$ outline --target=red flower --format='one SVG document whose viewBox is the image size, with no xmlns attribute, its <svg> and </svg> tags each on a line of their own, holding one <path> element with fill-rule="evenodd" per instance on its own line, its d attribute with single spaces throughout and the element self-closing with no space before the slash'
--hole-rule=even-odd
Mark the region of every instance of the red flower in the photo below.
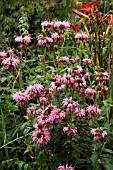
<svg viewBox="0 0 113 170">
<path fill-rule="evenodd" d="M 81 24 L 77 24 L 75 25 L 71 25 L 71 26 L 75 32 L 77 32 L 79 27 L 81 26 Z"/>
<path fill-rule="evenodd" d="M 95 5 L 100 4 L 100 2 L 88 2 L 90 3 L 83 2 L 82 4 L 82 8 L 79 9 L 79 11 L 85 11 L 89 13 L 93 12 L 92 11 L 92 7 Z"/>
<path fill-rule="evenodd" d="M 72 7 L 71 12 L 72 12 L 78 15 L 83 18 L 89 19 L 89 17 L 81 12 L 73 8 Z"/>
</svg>

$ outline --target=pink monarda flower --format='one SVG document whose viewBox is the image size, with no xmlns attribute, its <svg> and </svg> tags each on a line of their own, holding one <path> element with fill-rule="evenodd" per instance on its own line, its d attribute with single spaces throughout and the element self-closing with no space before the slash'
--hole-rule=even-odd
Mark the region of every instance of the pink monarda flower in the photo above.
<svg viewBox="0 0 113 170">
<path fill-rule="evenodd" d="M 68 136 L 72 135 L 75 136 L 77 132 L 77 127 L 74 126 L 73 128 L 70 128 L 69 124 L 68 126 L 63 128 L 63 133 L 64 131 L 67 135 Z"/>
<path fill-rule="evenodd" d="M 38 45 L 41 46 L 45 45 L 47 42 L 47 41 L 46 37 L 41 34 L 40 34 L 37 39 L 38 41 Z"/>
<path fill-rule="evenodd" d="M 68 164 L 65 165 L 67 166 L 61 165 L 58 167 L 58 170 L 74 170 L 74 168 L 70 165 L 69 167 Z"/>
<path fill-rule="evenodd" d="M 71 96 L 68 100 L 68 98 L 64 99 L 62 103 L 63 107 L 66 107 L 66 111 L 69 112 L 74 112 L 75 110 L 78 106 L 78 102 L 73 101 Z"/>
<path fill-rule="evenodd" d="M 81 117 L 85 116 L 85 109 L 76 108 L 74 113 L 75 113 L 76 118 L 77 117 Z"/>
<path fill-rule="evenodd" d="M 72 58 L 71 61 L 74 63 L 78 62 L 80 58 L 77 56 L 76 58 Z"/>
<path fill-rule="evenodd" d="M 74 66 L 76 67 L 69 68 L 69 73 L 70 71 L 71 75 L 75 77 L 76 75 L 81 76 L 83 72 L 83 70 L 82 66 Z"/>
<path fill-rule="evenodd" d="M 44 142 L 48 142 L 50 139 L 50 133 L 48 128 L 44 127 L 41 128 L 43 129 L 36 128 L 32 134 L 32 137 L 33 141 L 38 143 L 39 144 L 44 144 Z"/>
<path fill-rule="evenodd" d="M 55 106 L 54 106 L 50 104 L 50 105 L 47 106 L 44 110 L 40 111 L 40 115 L 37 117 L 37 121 L 39 126 L 41 125 L 42 126 L 43 125 L 44 127 L 44 123 L 46 126 L 48 123 L 52 123 L 57 121 L 58 122 L 65 117 L 65 113 L 66 112 L 62 111 Z"/>
<path fill-rule="evenodd" d="M 44 46 L 49 43 L 49 44 L 53 42 L 53 39 L 52 38 L 47 36 L 42 36 L 44 35 L 40 34 L 37 39 L 38 41 L 38 45 L 40 46 Z"/>
<path fill-rule="evenodd" d="M 88 65 L 92 64 L 91 63 L 91 59 L 86 58 L 82 60 L 83 62 L 83 64 Z"/>
<path fill-rule="evenodd" d="M 67 21 L 63 21 L 62 24 L 65 28 L 70 28 L 70 23 Z"/>
<path fill-rule="evenodd" d="M 62 76 L 58 74 L 54 75 L 56 74 L 53 74 L 54 78 L 53 79 L 59 82 L 62 82 Z"/>
<path fill-rule="evenodd" d="M 83 76 L 82 78 L 76 77 L 76 79 L 74 85 L 75 88 L 79 87 L 80 88 L 86 86 L 86 82 Z"/>
<path fill-rule="evenodd" d="M 104 94 L 108 89 L 108 87 L 102 84 L 98 84 L 95 88 L 95 89 L 97 92 L 98 93 L 101 95 L 105 95 Z"/>
<path fill-rule="evenodd" d="M 65 116 L 65 112 L 60 110 L 61 109 L 56 108 L 52 110 L 51 111 L 47 118 L 46 119 L 47 124 L 48 123 L 52 123 L 57 121 L 58 122 L 59 122 L 61 118 L 62 120 Z"/>
<path fill-rule="evenodd" d="M 94 136 L 94 140 L 98 141 L 99 140 L 100 140 L 106 136 L 107 134 L 107 132 L 102 130 L 102 128 L 98 128 L 96 129 L 91 129 L 91 132 Z"/>
<path fill-rule="evenodd" d="M 53 41 L 54 40 L 50 37 L 46 36 L 47 43 L 52 43 Z"/>
<path fill-rule="evenodd" d="M 51 30 L 54 22 L 53 21 L 51 22 L 49 21 L 45 21 L 41 23 L 42 27 L 46 27 L 46 29 L 49 33 Z"/>
<path fill-rule="evenodd" d="M 65 85 L 60 82 L 51 82 L 49 90 L 52 91 L 56 91 L 60 92 L 64 89 Z"/>
<path fill-rule="evenodd" d="M 15 42 L 21 42 L 22 44 L 23 40 L 22 36 L 18 36 L 15 38 Z"/>
<path fill-rule="evenodd" d="M 54 28 L 60 29 L 69 28 L 70 27 L 70 23 L 67 21 L 62 21 L 64 22 L 59 21 L 55 21 L 54 24 Z"/>
<path fill-rule="evenodd" d="M 46 118 L 44 114 L 43 115 L 44 109 L 41 114 L 40 112 L 40 114 L 37 118 L 37 124 L 38 122 L 37 127 L 42 126 L 47 122 L 45 120 Z M 36 124 L 34 127 L 36 128 Z"/>
<path fill-rule="evenodd" d="M 79 33 L 75 34 L 75 37 L 73 38 L 83 40 L 88 39 L 88 35 L 84 33 Z"/>
<path fill-rule="evenodd" d="M 96 95 L 96 90 L 92 88 L 87 88 L 85 91 L 86 98 L 87 97 L 93 97 L 94 95 L 95 93 Z"/>
<path fill-rule="evenodd" d="M 57 57 L 57 61 L 60 62 L 65 62 L 69 61 L 69 57 L 67 56 L 61 56 L 63 57 L 58 58 L 60 57 Z"/>
<path fill-rule="evenodd" d="M 54 22 L 52 21 L 53 22 L 48 21 L 44 21 L 40 24 L 45 27 L 49 27 L 53 25 Z"/>
<path fill-rule="evenodd" d="M 2 64 L 6 65 L 12 68 L 14 68 L 21 62 L 19 60 L 13 57 L 11 57 L 4 59 L 2 62 Z"/>
<path fill-rule="evenodd" d="M 101 113 L 101 109 L 100 109 L 96 106 L 92 105 L 94 106 L 88 106 L 86 109 L 87 112 L 89 113 L 96 114 L 100 114 Z"/>
<path fill-rule="evenodd" d="M 31 42 L 31 37 L 29 35 L 25 35 L 27 36 L 23 37 L 23 41 L 26 45 L 27 44 Z"/>
<path fill-rule="evenodd" d="M 88 77 L 89 76 L 89 72 L 88 74 L 85 69 L 84 70 L 82 66 L 76 66 L 68 69 L 71 74 L 71 76 L 75 78 L 76 75 L 76 78 L 82 78 L 84 79 Z M 77 76 L 78 76 L 79 77 L 77 77 Z"/>
<path fill-rule="evenodd" d="M 91 106 L 91 105 L 87 107 L 86 106 L 86 111 L 88 114 L 88 119 L 91 119 L 92 117 L 101 113 L 101 108 L 100 110 L 98 106 L 93 106 L 95 105 Z"/>
<path fill-rule="evenodd" d="M 102 76 L 102 75 L 109 78 L 109 73 L 107 72 L 99 72 L 95 71 L 94 74 L 97 76 Z"/>
<path fill-rule="evenodd" d="M 36 115 L 37 113 L 36 107 L 34 106 L 30 106 L 32 107 L 27 108 L 27 114 L 31 114 Z"/>
<path fill-rule="evenodd" d="M 26 92 L 17 92 L 13 95 L 13 99 L 18 102 L 29 100 L 30 98 L 29 94 L 25 91 Z"/>
<path fill-rule="evenodd" d="M 3 52 L 0 52 L 0 57 L 4 57 L 3 58 L 7 56 L 5 55 L 7 55 L 5 51 L 1 51 Z"/>
<path fill-rule="evenodd" d="M 67 75 L 63 75 L 62 80 L 62 82 L 67 84 L 70 85 L 74 85 L 75 81 L 73 77 L 70 75 L 65 76 Z"/>
<path fill-rule="evenodd" d="M 60 27 L 62 23 L 61 21 L 55 21 L 54 24 L 54 28 L 60 28 Z"/>
<path fill-rule="evenodd" d="M 15 42 L 23 43 L 27 44 L 31 42 L 31 37 L 28 35 L 27 35 L 23 37 L 22 36 L 18 36 L 15 38 Z"/>
<path fill-rule="evenodd" d="M 49 100 L 45 97 L 43 96 L 39 98 L 39 101 L 41 105 L 43 105 Z"/>
<path fill-rule="evenodd" d="M 44 110 L 44 114 L 47 115 L 49 116 L 47 116 L 45 121 L 48 123 L 56 121 L 58 121 L 63 118 L 65 117 L 65 113 L 66 112 L 62 111 L 55 106 L 51 105 L 47 105 L 49 106 L 45 108 L 47 109 Z"/>
<path fill-rule="evenodd" d="M 59 34 L 55 32 L 56 33 L 54 33 L 51 35 L 52 39 L 56 42 L 60 39 Z"/>
<path fill-rule="evenodd" d="M 31 94 L 33 95 L 34 94 L 40 94 L 44 88 L 44 86 L 40 84 L 33 84 L 35 85 L 30 85 L 28 86 L 26 91 Z"/>
<path fill-rule="evenodd" d="M 103 81 L 108 79 L 109 77 L 109 73 L 107 72 L 99 72 L 95 71 L 94 74 L 95 75 L 97 76 L 96 80 L 98 80 Z"/>
</svg>

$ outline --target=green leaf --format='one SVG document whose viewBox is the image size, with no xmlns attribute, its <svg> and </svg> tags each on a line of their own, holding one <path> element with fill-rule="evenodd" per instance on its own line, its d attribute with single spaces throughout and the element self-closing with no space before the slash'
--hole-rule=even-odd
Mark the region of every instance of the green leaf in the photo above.
<svg viewBox="0 0 113 170">
<path fill-rule="evenodd" d="M 32 147 L 28 148 L 24 151 L 24 154 L 30 152 L 28 151 L 32 150 Z"/>
<path fill-rule="evenodd" d="M 29 167 L 29 165 L 27 164 L 24 165 L 24 170 L 27 170 Z"/>
<path fill-rule="evenodd" d="M 22 165 L 23 167 L 24 163 L 22 160 L 21 162 L 17 162 L 18 167 L 19 165 L 19 170 L 22 170 Z"/>
<path fill-rule="evenodd" d="M 104 152 L 111 153 L 112 155 L 113 151 L 112 150 L 104 148 L 102 151 Z"/>
<path fill-rule="evenodd" d="M 2 77 L 1 81 L 2 83 L 6 81 L 7 79 L 7 77 Z"/>
</svg>

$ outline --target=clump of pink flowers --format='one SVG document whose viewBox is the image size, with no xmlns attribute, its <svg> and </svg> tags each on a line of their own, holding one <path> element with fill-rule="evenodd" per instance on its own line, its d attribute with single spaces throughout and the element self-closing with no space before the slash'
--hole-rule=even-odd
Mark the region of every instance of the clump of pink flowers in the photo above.
<svg viewBox="0 0 113 170">
<path fill-rule="evenodd" d="M 71 129 L 70 125 L 67 125 L 67 126 L 63 128 L 63 133 L 64 131 L 67 135 L 68 136 L 73 135 L 71 136 L 75 136 L 77 132 L 77 127 L 73 126 Z"/>
<path fill-rule="evenodd" d="M 25 91 L 26 92 L 17 92 L 13 95 L 13 99 L 18 102 L 23 101 L 29 100 L 30 98 L 29 94 Z"/>
<path fill-rule="evenodd" d="M 36 126 L 38 125 L 36 123 L 34 126 L 35 129 L 33 133 L 32 134 L 33 141 L 35 141 L 40 144 L 42 144 L 46 141 L 47 143 L 50 139 L 50 133 L 48 128 L 43 126 L 43 127 Z"/>
<path fill-rule="evenodd" d="M 24 106 L 25 101 L 29 100 L 30 98 L 29 94 L 25 91 L 26 92 L 23 92 L 19 91 L 21 92 L 16 92 L 13 96 L 13 101 L 14 99 L 17 103 L 18 101 L 21 108 Z"/>
<path fill-rule="evenodd" d="M 54 42 L 61 42 L 61 38 L 62 38 L 59 34 L 55 32 L 55 33 L 52 34 L 51 37 L 52 38 Z"/>
<path fill-rule="evenodd" d="M 57 57 L 57 61 L 60 62 L 64 62 L 62 63 L 69 61 L 69 57 L 67 56 L 63 56 L 59 57 L 61 58 Z"/>
<path fill-rule="evenodd" d="M 63 107 L 66 107 L 66 112 L 74 112 L 78 106 L 78 102 L 74 102 L 76 101 L 72 100 L 72 97 L 68 98 L 65 98 L 62 103 Z"/>
<path fill-rule="evenodd" d="M 101 113 L 101 108 L 100 110 L 98 106 L 94 106 L 93 104 L 93 106 L 91 105 L 86 107 L 86 111 L 88 114 L 88 119 L 91 119 L 92 117 Z"/>
<path fill-rule="evenodd" d="M 44 27 L 45 27 L 48 32 L 50 32 L 54 23 L 53 21 L 44 21 L 40 24 Z"/>
<path fill-rule="evenodd" d="M 31 85 L 27 86 L 27 87 L 26 91 L 30 94 L 36 96 L 34 95 L 38 95 L 43 91 L 44 87 L 43 85 L 39 84 L 33 84 L 35 85 Z"/>
<path fill-rule="evenodd" d="M 98 141 L 99 140 L 100 140 L 106 136 L 107 134 L 108 133 L 101 128 L 97 128 L 95 129 L 91 129 L 91 134 L 95 135 L 94 136 L 94 140 Z"/>
<path fill-rule="evenodd" d="M 75 34 L 74 38 L 77 39 L 83 40 L 88 39 L 88 35 L 84 33 L 79 33 Z"/>
<path fill-rule="evenodd" d="M 67 21 L 62 21 L 64 22 L 60 21 L 54 21 L 54 26 L 53 24 L 54 28 L 60 29 L 69 28 L 70 27 L 70 23 Z"/>
<path fill-rule="evenodd" d="M 94 97 L 94 94 L 96 94 L 96 90 L 92 88 L 89 88 L 85 89 L 85 96 L 89 98 L 92 97 Z"/>
<path fill-rule="evenodd" d="M 28 107 L 27 110 L 27 114 L 31 114 L 36 115 L 38 111 L 37 111 L 35 106 L 30 106 L 32 107 Z"/>
<path fill-rule="evenodd" d="M 35 141 L 40 144 L 42 144 L 46 141 L 49 141 L 50 139 L 50 129 L 53 127 L 49 125 L 51 125 L 51 123 L 53 123 L 58 122 L 65 117 L 65 112 L 60 109 L 55 106 L 54 106 L 51 104 L 49 105 L 44 109 L 37 111 L 37 114 L 39 114 L 37 118 L 37 122 L 34 126 L 35 129 L 33 133 L 32 132 L 33 141 Z"/>
<path fill-rule="evenodd" d="M 70 167 L 67 163 L 66 166 L 62 165 L 61 164 L 58 168 L 58 170 L 74 170 L 74 169 L 70 164 Z"/>
<path fill-rule="evenodd" d="M 15 39 L 15 42 L 23 43 L 27 45 L 28 44 L 31 42 L 31 37 L 28 35 L 27 35 L 23 37 L 22 38 L 22 34 L 21 36 L 17 36 Z"/>
<path fill-rule="evenodd" d="M 109 74 L 106 70 L 106 72 L 99 72 L 95 71 L 94 74 L 96 76 L 96 80 L 100 80 L 98 81 L 102 82 L 108 79 L 109 78 Z"/>
<path fill-rule="evenodd" d="M 52 91 L 56 91 L 60 92 L 64 89 L 65 85 L 60 82 L 51 82 L 49 90 Z"/>
<path fill-rule="evenodd" d="M 10 57 L 5 59 L 2 61 L 2 65 L 3 64 L 7 66 L 7 69 L 12 69 L 18 67 L 16 66 L 20 64 L 20 60 L 13 57 Z"/>
<path fill-rule="evenodd" d="M 98 84 L 95 88 L 95 90 L 96 90 L 98 94 L 103 95 L 104 95 L 104 94 L 108 89 L 108 87 L 102 84 Z"/>
<path fill-rule="evenodd" d="M 38 45 L 43 47 L 47 46 L 47 45 L 52 43 L 53 41 L 53 39 L 51 37 L 45 36 L 41 34 L 40 34 L 37 39 L 38 41 Z"/>
<path fill-rule="evenodd" d="M 87 58 L 85 58 L 82 60 L 83 64 L 87 66 L 91 64 L 91 59 Z"/>
</svg>

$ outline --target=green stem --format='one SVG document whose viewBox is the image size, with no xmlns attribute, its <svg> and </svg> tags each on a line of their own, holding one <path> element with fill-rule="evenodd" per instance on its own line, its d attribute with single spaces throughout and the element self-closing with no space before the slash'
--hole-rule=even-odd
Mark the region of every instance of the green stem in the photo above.
<svg viewBox="0 0 113 170">
<path fill-rule="evenodd" d="M 2 123 L 3 136 L 4 140 L 4 146 L 6 142 L 6 126 L 5 119 L 2 109 L 1 109 Z M 6 158 L 9 159 L 8 150 L 8 149 L 5 145 L 4 149 L 5 149 Z"/>
<path fill-rule="evenodd" d="M 7 143 L 0 147 L 0 149 L 4 148 L 8 145 L 14 142 L 27 136 L 31 135 L 31 132 L 25 135 L 15 139 Z"/>
</svg>

